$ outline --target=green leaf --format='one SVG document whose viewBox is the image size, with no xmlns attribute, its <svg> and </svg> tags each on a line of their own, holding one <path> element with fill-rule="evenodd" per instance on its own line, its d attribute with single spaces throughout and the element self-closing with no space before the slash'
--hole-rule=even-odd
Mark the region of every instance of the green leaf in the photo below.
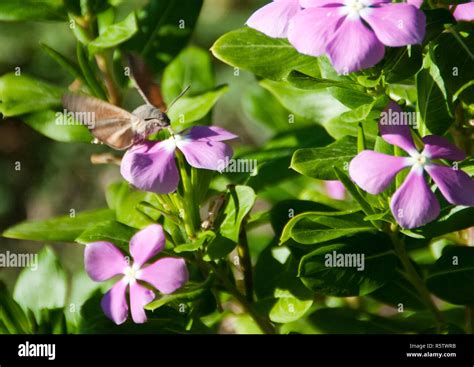
<svg viewBox="0 0 474 367">
<path fill-rule="evenodd" d="M 77 43 L 76 50 L 77 57 L 79 65 L 81 69 L 87 84 L 88 88 L 94 96 L 100 99 L 106 100 L 107 98 L 106 94 L 103 87 L 96 77 L 94 70 L 94 65 L 90 61 L 85 47 L 84 47 L 79 43 Z"/>
<path fill-rule="evenodd" d="M 466 305 L 472 305 L 474 302 L 474 248 L 463 246 L 455 246 L 451 245 L 444 248 L 442 255 L 430 270 L 426 280 L 428 288 L 437 296 L 453 304 Z"/>
<path fill-rule="evenodd" d="M 369 294 L 382 286 L 394 277 L 397 260 L 395 254 L 388 245 L 388 239 L 382 236 L 366 235 L 358 235 L 340 243 L 325 245 L 304 256 L 301 260 L 299 270 L 299 276 L 305 285 L 315 292 L 330 296 L 342 297 L 359 296 Z"/>
<path fill-rule="evenodd" d="M 160 207 L 157 201 L 154 193 L 140 191 L 132 188 L 125 182 L 118 182 L 110 185 L 107 189 L 107 201 L 110 208 L 115 209 L 116 213 L 116 220 L 128 226 L 139 229 L 155 222 L 144 213 L 137 208 L 141 202 L 146 202 L 150 203 L 156 207 Z"/>
<path fill-rule="evenodd" d="M 359 124 L 362 124 L 365 138 L 369 141 L 374 142 L 378 135 L 378 126 L 376 120 L 380 119 L 380 113 L 386 106 L 388 102 L 388 98 L 385 96 L 381 96 L 369 104 L 365 104 L 344 113 L 330 120 L 326 123 L 324 125 L 329 134 L 336 139 L 339 139 L 345 136 L 358 136 Z"/>
<path fill-rule="evenodd" d="M 326 213 L 320 212 L 309 212 L 298 215 L 290 220 L 284 228 L 280 241 L 285 242 L 291 238 L 301 244 L 312 245 L 347 236 L 350 236 L 360 232 L 373 232 L 375 229 L 371 224 L 365 221 L 363 213 L 353 213 L 347 214 L 347 212 Z"/>
<path fill-rule="evenodd" d="M 422 310 L 426 309 L 425 303 L 411 283 L 407 280 L 397 271 L 396 276 L 391 280 L 371 294 L 372 297 L 379 301 L 393 306 L 397 308 L 401 305 L 404 312 L 406 308 L 417 310 Z"/>
<path fill-rule="evenodd" d="M 257 84 L 253 84 L 244 90 L 242 97 L 242 104 L 243 110 L 247 118 L 256 124 L 263 127 L 264 133 L 268 131 L 267 135 L 268 135 L 278 132 L 289 130 L 309 125 L 310 122 L 299 116 L 292 115 L 289 110 L 282 106 L 280 102 L 268 91 Z"/>
<path fill-rule="evenodd" d="M 137 14 L 139 31 L 128 41 L 121 48 L 133 51 L 140 53 L 147 61 L 148 65 L 156 71 L 162 70 L 187 44 L 191 36 L 202 6 L 203 0 L 184 1 L 178 0 L 150 0 L 147 5 L 140 10 Z"/>
<path fill-rule="evenodd" d="M 103 30 L 99 36 L 89 43 L 89 50 L 91 54 L 101 49 L 106 49 L 114 47 L 121 44 L 132 37 L 138 30 L 135 15 L 135 13 L 131 13 L 122 21 L 118 23 L 113 24 L 107 27 Z"/>
<path fill-rule="evenodd" d="M 224 62 L 232 66 L 249 71 L 259 76 L 273 80 L 283 80 L 294 70 L 319 78 L 319 66 L 316 58 L 300 54 L 284 39 L 271 38 L 253 29 L 245 27 L 230 32 L 220 37 L 214 44 L 211 49 L 215 57 Z"/>
<path fill-rule="evenodd" d="M 61 106 L 61 97 L 64 91 L 60 88 L 54 86 L 47 83 L 25 75 L 16 76 L 13 72 L 0 77 L 0 112 L 6 117 L 15 116 Z"/>
<path fill-rule="evenodd" d="M 313 303 L 313 300 L 301 300 L 292 295 L 290 291 L 279 291 L 278 294 L 277 301 L 272 307 L 269 313 L 269 317 L 271 321 L 278 323 L 286 323 L 295 321 L 303 317 L 305 313 L 309 310 Z"/>
<path fill-rule="evenodd" d="M 186 87 L 190 86 L 189 95 L 198 95 L 208 91 L 214 88 L 215 83 L 212 65 L 212 61 L 209 52 L 197 47 L 192 46 L 183 50 L 164 70 L 162 81 L 162 91 L 165 102 L 169 103 L 175 99 Z"/>
<path fill-rule="evenodd" d="M 450 31 L 442 34 L 434 41 L 430 48 L 430 52 L 431 58 L 438 68 L 441 76 L 450 94 L 455 95 L 459 93 L 459 98 L 467 104 L 474 103 L 474 86 L 472 82 L 474 79 L 474 60 L 472 55 L 474 48 L 474 27 L 470 24 L 466 24 L 450 27 Z M 464 43 L 461 46 L 460 42 Z"/>
<path fill-rule="evenodd" d="M 440 69 L 432 62 L 429 53 L 425 56 L 423 68 L 417 75 L 416 80 L 418 95 L 418 102 L 417 109 L 422 122 L 431 133 L 438 135 L 443 135 L 453 122 L 453 119 L 450 108 L 451 104 L 451 96 L 447 90 L 443 80 L 440 75 Z"/>
<path fill-rule="evenodd" d="M 41 43 L 40 45 L 43 50 L 55 61 L 62 67 L 72 76 L 77 79 L 84 80 L 84 77 L 80 68 L 77 64 L 56 50 L 52 48 L 45 44 Z"/>
<path fill-rule="evenodd" d="M 256 198 L 256 194 L 252 188 L 246 186 L 236 185 L 238 186 L 230 187 L 229 189 L 225 206 L 223 210 L 223 219 L 220 223 L 219 232 L 223 237 L 227 238 L 236 243 L 238 242 L 241 227 L 245 217 L 246 217 L 254 205 Z"/>
<path fill-rule="evenodd" d="M 350 161 L 357 153 L 357 138 L 347 136 L 325 147 L 319 148 L 315 148 L 299 149 L 294 153 L 290 167 L 296 171 L 306 176 L 323 180 L 337 180 L 338 178 L 335 173 L 333 166 L 342 170 L 346 170 Z"/>
<path fill-rule="evenodd" d="M 389 49 L 390 54 L 386 56 L 387 60 L 386 64 L 384 66 L 385 79 L 387 83 L 399 83 L 415 75 L 422 66 L 422 46 L 412 45 L 411 46 L 395 49 Z"/>
<path fill-rule="evenodd" d="M 62 142 L 81 142 L 90 143 L 93 139 L 87 127 L 72 119 L 72 121 L 61 112 L 56 112 L 49 110 L 45 110 L 43 111 L 37 112 L 26 115 L 23 120 L 27 125 L 43 135 L 51 139 Z"/>
<path fill-rule="evenodd" d="M 189 282 L 184 286 L 180 289 L 171 294 L 164 295 L 145 306 L 145 309 L 153 311 L 165 305 L 173 302 L 180 303 L 184 303 L 194 301 L 200 298 L 208 292 L 212 285 L 215 277 L 211 274 L 203 283 L 197 283 Z"/>
<path fill-rule="evenodd" d="M 6 330 L 4 331 L 10 334 L 23 334 L 32 333 L 32 326 L 29 321 L 27 316 L 18 303 L 13 299 L 4 283 L 0 281 L 0 325 L 3 325 Z"/>
<path fill-rule="evenodd" d="M 105 316 L 101 307 L 101 300 L 103 296 L 100 291 L 96 291 L 84 304 L 81 308 L 82 321 L 79 330 L 80 334 L 163 334 L 167 334 L 185 331 L 186 314 L 178 311 L 166 306 L 161 307 L 154 312 L 147 315 L 147 323 L 143 324 L 136 324 L 130 319 L 121 325 L 117 325 Z"/>
<path fill-rule="evenodd" d="M 424 238 L 432 238 L 469 228 L 474 226 L 474 207 L 465 207 L 461 206 L 451 207 L 451 206 L 442 210 L 440 216 L 435 221 L 431 222 L 420 228 L 409 231 L 404 231 L 409 235 L 413 233 L 419 237 L 420 236 Z"/>
<path fill-rule="evenodd" d="M 216 88 L 215 89 L 193 97 L 183 97 L 176 101 L 176 102 L 170 109 L 167 116 L 170 118 L 172 126 L 178 129 L 184 129 L 190 127 L 192 123 L 199 120 L 207 115 L 211 110 L 220 97 L 228 91 L 228 86 L 224 85 Z"/>
<path fill-rule="evenodd" d="M 333 97 L 344 105 L 350 108 L 355 108 L 365 104 L 370 104 L 374 98 L 367 94 L 364 87 L 360 86 L 354 86 L 354 82 L 350 76 L 341 75 L 336 72 L 332 66 L 328 58 L 324 56 L 318 58 L 321 72 L 321 78 L 328 79 L 335 81 L 340 81 L 344 83 L 344 88 L 339 87 L 341 86 L 329 87 L 328 91 Z"/>
<path fill-rule="evenodd" d="M 323 123 L 339 115 L 348 109 L 340 103 L 325 89 L 311 90 L 306 90 L 297 88 L 287 82 L 276 82 L 269 80 L 261 80 L 260 85 L 272 93 L 284 107 L 293 113 L 314 122 Z"/>
<path fill-rule="evenodd" d="M 82 244 L 86 244 L 98 241 L 107 241 L 112 243 L 128 252 L 128 245 L 131 237 L 135 234 L 136 230 L 116 221 L 104 221 L 88 228 L 77 237 L 75 241 Z"/>
<path fill-rule="evenodd" d="M 38 21 L 65 20 L 65 13 L 63 13 L 62 2 L 57 0 L 2 0 L 0 3 L 0 21 L 25 21 L 29 20 Z"/>
<path fill-rule="evenodd" d="M 25 268 L 20 274 L 16 283 L 14 291 L 14 299 L 22 306 L 24 310 L 31 310 L 34 314 L 38 322 L 41 323 L 41 309 L 63 308 L 65 304 L 67 289 L 67 278 L 58 258 L 51 248 L 45 246 L 38 254 L 37 270 L 33 267 Z"/>
<path fill-rule="evenodd" d="M 107 221 L 115 219 L 115 215 L 114 210 L 104 209 L 89 211 L 80 213 L 74 216 L 69 215 L 50 219 L 43 221 L 27 221 L 13 226 L 4 231 L 2 236 L 9 238 L 28 240 L 62 242 L 73 242 L 83 231 L 100 222 Z"/>
</svg>

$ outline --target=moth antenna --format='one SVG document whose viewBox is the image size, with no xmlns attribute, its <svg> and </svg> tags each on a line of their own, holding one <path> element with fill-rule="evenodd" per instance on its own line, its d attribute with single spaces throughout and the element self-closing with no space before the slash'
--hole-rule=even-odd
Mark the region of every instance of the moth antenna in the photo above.
<svg viewBox="0 0 474 367">
<path fill-rule="evenodd" d="M 189 91 L 191 86 L 189 84 L 174 100 L 170 103 L 167 109 L 168 112 L 174 104 Z"/>
</svg>

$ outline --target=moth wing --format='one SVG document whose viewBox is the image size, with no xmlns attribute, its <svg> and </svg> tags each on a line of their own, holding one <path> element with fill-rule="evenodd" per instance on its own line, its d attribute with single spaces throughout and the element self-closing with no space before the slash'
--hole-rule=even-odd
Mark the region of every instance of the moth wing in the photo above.
<svg viewBox="0 0 474 367">
<path fill-rule="evenodd" d="M 138 118 L 129 112 L 106 102 L 89 96 L 68 93 L 63 96 L 62 101 L 63 105 L 68 111 L 76 113 L 82 113 L 80 116 L 81 123 L 89 127 L 93 135 L 98 139 L 113 148 L 121 150 L 126 149 L 132 145 L 134 136 L 133 126 Z"/>
<path fill-rule="evenodd" d="M 134 144 L 134 133 L 131 122 L 127 117 L 126 119 L 118 117 L 114 118 L 96 121 L 94 128 L 91 129 L 92 134 L 98 139 L 112 148 L 119 150 L 123 150 L 128 148 Z"/>
<path fill-rule="evenodd" d="M 134 82 L 136 87 L 144 100 L 149 104 L 159 109 L 163 112 L 166 112 L 167 107 L 163 99 L 160 88 L 157 83 L 154 82 L 154 78 L 152 73 L 142 58 L 136 55 L 128 54 L 128 62 L 131 73 L 131 77 Z"/>
</svg>

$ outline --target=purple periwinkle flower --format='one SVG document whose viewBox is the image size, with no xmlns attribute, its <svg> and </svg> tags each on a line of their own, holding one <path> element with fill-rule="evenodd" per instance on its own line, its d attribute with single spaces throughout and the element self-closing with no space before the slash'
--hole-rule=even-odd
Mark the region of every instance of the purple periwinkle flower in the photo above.
<svg viewBox="0 0 474 367">
<path fill-rule="evenodd" d="M 440 206 L 434 194 L 428 185 L 424 176 L 425 171 L 431 177 L 444 197 L 450 203 L 456 205 L 474 206 L 474 180 L 464 172 L 456 167 L 449 167 L 435 161 L 441 159 L 456 161 L 461 161 L 465 159 L 464 153 L 443 137 L 432 135 L 423 137 L 424 148 L 420 153 L 416 148 L 408 126 L 391 124 L 389 120 L 388 124 L 379 124 L 380 133 L 383 139 L 389 143 L 399 147 L 408 153 L 409 157 L 392 156 L 368 150 L 361 151 L 351 162 L 349 166 L 349 174 L 353 181 L 364 190 L 372 194 L 379 194 L 387 188 L 398 173 L 405 168 L 410 167 L 410 171 L 403 183 L 392 196 L 390 205 L 392 213 L 397 222 L 404 228 L 413 228 L 421 226 L 437 218 L 440 211 Z M 400 106 L 392 101 L 384 112 L 391 116 L 402 113 Z"/>
<path fill-rule="evenodd" d="M 164 257 L 147 266 L 145 263 L 162 251 L 165 245 L 165 237 L 162 227 L 157 224 L 152 224 L 136 233 L 130 241 L 130 253 L 133 259 L 133 263 L 129 263 L 119 249 L 111 243 L 102 241 L 88 244 L 85 250 L 85 268 L 91 279 L 97 282 L 102 282 L 121 274 L 121 279 L 104 295 L 101 305 L 105 315 L 117 324 L 121 324 L 126 321 L 128 314 L 127 289 L 129 289 L 130 306 L 132 318 L 135 323 L 143 323 L 147 320 L 144 307 L 155 298 L 154 292 L 144 286 L 142 282 L 147 283 L 157 289 L 164 294 L 172 293 L 188 281 L 188 274 L 184 259 L 178 258 Z"/>
<path fill-rule="evenodd" d="M 273 38 L 287 38 L 288 25 L 290 20 L 301 8 L 298 0 L 274 0 L 274 1 L 257 10 L 247 21 L 247 25 Z"/>
<path fill-rule="evenodd" d="M 384 56 L 384 46 L 397 47 L 413 44 L 420 44 L 424 39 L 426 22 L 425 15 L 418 8 L 406 3 L 392 3 L 386 0 L 299 0 L 304 9 L 290 20 L 288 32 L 288 38 L 291 44 L 301 53 L 316 56 L 326 53 L 337 71 L 344 74 L 373 66 L 379 62 Z"/>
<path fill-rule="evenodd" d="M 133 147 L 126 152 L 121 162 L 121 175 L 130 183 L 142 190 L 164 194 L 176 191 L 179 181 L 179 175 L 175 160 L 175 152 L 178 148 L 183 154 L 190 165 L 196 168 L 220 171 L 224 162 L 228 162 L 233 153 L 231 147 L 221 141 L 236 139 L 237 136 L 221 128 L 213 126 L 194 126 L 184 135 L 176 134 L 165 140 L 157 142 L 148 141 Z"/>
</svg>

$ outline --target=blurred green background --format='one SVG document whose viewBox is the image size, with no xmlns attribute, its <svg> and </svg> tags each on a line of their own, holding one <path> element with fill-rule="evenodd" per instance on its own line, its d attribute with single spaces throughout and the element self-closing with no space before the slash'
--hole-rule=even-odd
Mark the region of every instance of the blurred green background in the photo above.
<svg viewBox="0 0 474 367">
<path fill-rule="evenodd" d="M 109 150 L 108 148 L 78 143 L 63 143 L 55 142 L 41 135 L 16 119 L 7 119 L 0 122 L 0 231 L 23 220 L 38 220 L 68 214 L 72 208 L 77 212 L 106 206 L 104 192 L 108 184 L 121 178 L 117 166 L 91 165 L 90 154 Z M 39 47 L 40 41 L 73 58 L 75 54 L 75 41 L 67 23 L 47 22 L 32 22 L 10 23 L 0 22 L 0 75 L 14 71 L 19 67 L 23 73 L 64 86 L 69 85 L 73 80 Z M 217 84 L 229 84 L 230 90 L 218 103 L 214 111 L 214 123 L 239 133 L 241 145 L 260 145 L 268 135 L 264 129 L 248 118 L 241 101 L 246 90 L 259 87 L 251 74 L 242 71 L 236 77 L 232 68 L 214 59 Z M 218 37 L 228 31 L 242 26 L 251 13 L 267 2 L 258 0 L 205 0 L 198 24 L 191 43 L 208 50 Z M 64 267 L 71 272 L 82 269 L 82 246 L 75 244 L 51 244 L 61 257 Z M 0 238 L 0 249 L 4 254 L 7 250 L 17 253 L 36 253 L 42 248 L 43 243 Z M 0 277 L 11 290 L 20 269 L 8 268 L 0 270 Z M 132 9 L 145 5 L 146 0 L 124 1 L 119 9 L 118 20 Z M 14 169 L 20 163 L 20 170 Z"/>
</svg>

